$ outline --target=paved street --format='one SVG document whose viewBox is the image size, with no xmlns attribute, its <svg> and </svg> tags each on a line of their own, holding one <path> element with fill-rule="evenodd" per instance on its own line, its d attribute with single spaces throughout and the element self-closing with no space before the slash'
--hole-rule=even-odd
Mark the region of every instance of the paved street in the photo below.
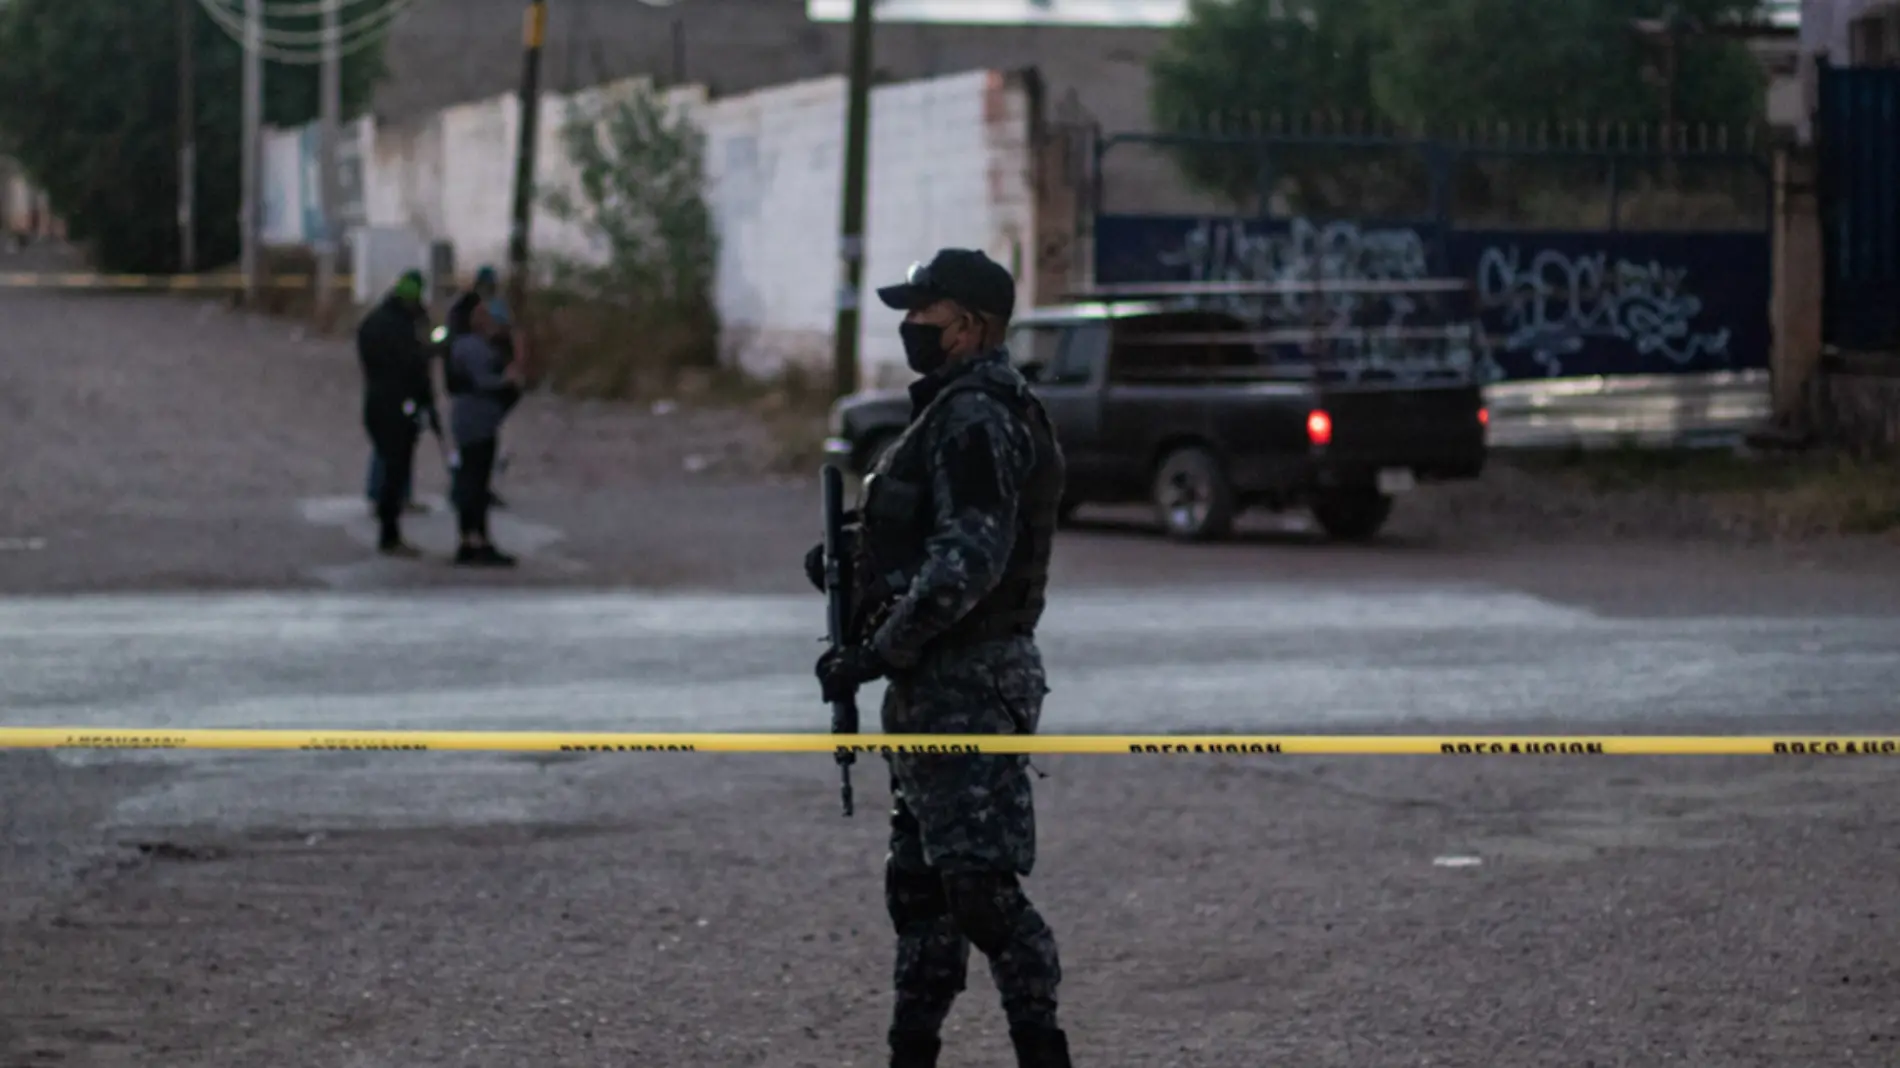
<svg viewBox="0 0 1900 1068">
<path fill-rule="evenodd" d="M 859 763 L 860 815 L 839 819 L 834 768 L 825 756 L 642 756 L 0 752 L 0 1066 L 706 1065 L 787 1068 L 878 1065 L 890 940 L 879 888 L 886 789 L 877 761 Z M 414 520 L 431 560 L 395 564 L 369 556 L 347 348 L 180 304 L 0 297 L 13 340 L 0 347 L 7 514 L 0 518 L 0 724 L 37 725 L 694 730 L 815 730 L 826 720 L 809 675 L 823 619 L 795 564 L 817 531 L 813 487 L 740 471 L 742 417 L 525 404 L 499 534 L 524 553 L 522 573 L 474 581 L 442 563 L 446 515 Z M 1673 758 L 1451 761 L 1423 758 L 1150 761 L 1082 756 L 1038 759 L 1042 860 L 1029 885 L 1064 942 L 1066 1018 L 1085 1066 L 1891 1065 L 1900 1059 L 1900 910 L 1891 909 L 1900 778 L 1889 761 Z M 1443 495 L 1406 503 L 1383 544 L 1351 549 L 1262 523 L 1232 546 L 1168 546 L 1116 513 L 1064 534 L 1044 646 L 1053 679 L 1045 731 L 1896 731 L 1900 565 L 1878 544 L 1733 545 L 1662 531 L 1652 515 L 1620 519 L 1657 537 L 1604 538 L 1602 525 L 1448 506 Z M 1006 1063 L 994 994 L 979 964 L 952 1023 L 947 1066 Z"/>
<path fill-rule="evenodd" d="M 1463 731 L 1527 728 L 1546 732 L 1817 731 L 1880 723 L 1900 685 L 1900 618 L 1615 618 L 1506 590 L 1416 583 L 1360 593 L 1284 582 L 1166 594 L 1086 589 L 1061 600 L 1048 618 L 1045 649 L 1054 684 L 1044 723 L 1050 733 L 1337 732 L 1434 726 Z M 411 598 L 264 594 L 199 598 L 148 596 L 0 602 L 0 710 L 4 725 L 634 731 L 805 731 L 824 727 L 809 671 L 815 651 L 815 597 L 464 592 Z M 428 809 L 354 811 L 362 797 L 323 788 L 324 771 L 260 756 L 176 754 L 146 758 L 189 766 L 192 785 L 170 784 L 162 796 L 170 820 L 209 810 L 267 823 L 307 815 L 314 796 L 330 821 L 483 822 L 514 807 L 500 780 L 540 774 L 512 757 L 429 758 L 404 773 L 437 778 Z"/>
<path fill-rule="evenodd" d="M 1504 722 L 1541 722 L 1552 730 L 1601 728 L 1667 732 L 1686 722 L 1720 720 L 1738 729 L 1810 728 L 1879 716 L 1900 684 L 1900 619 L 1815 616 L 1621 619 L 1513 591 L 1419 582 L 1366 592 L 1284 581 L 1171 592 L 1082 589 L 1060 599 L 1045 620 L 1044 650 L 1056 686 L 1046 713 L 1050 730 L 1067 733 L 1342 730 L 1429 721 L 1482 730 Z M 438 593 L 404 597 L 269 593 L 182 598 L 162 595 L 0 601 L 4 722 L 160 726 L 772 731 L 808 729 L 824 711 L 814 706 L 810 668 L 823 622 L 816 596 L 534 592 Z"/>
</svg>

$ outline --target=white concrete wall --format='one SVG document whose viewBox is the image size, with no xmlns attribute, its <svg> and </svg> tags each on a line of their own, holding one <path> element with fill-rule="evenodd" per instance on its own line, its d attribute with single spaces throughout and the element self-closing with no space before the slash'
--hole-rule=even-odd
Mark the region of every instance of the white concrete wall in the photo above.
<svg viewBox="0 0 1900 1068">
<path fill-rule="evenodd" d="M 305 246 L 321 238 L 321 200 L 316 129 L 312 126 L 288 129 L 265 126 L 261 141 L 261 237 L 267 247 Z M 346 231 L 365 222 L 369 159 L 377 138 L 373 122 L 361 119 L 343 125 L 339 131 L 339 215 Z"/>
<path fill-rule="evenodd" d="M 279 129 L 266 126 L 261 137 L 261 170 L 259 181 L 261 192 L 261 217 L 259 224 L 263 244 L 274 247 L 301 245 L 307 242 L 302 211 L 304 175 L 300 129 Z"/>
<path fill-rule="evenodd" d="M 981 71 L 938 80 L 889 87 L 874 98 L 867 234 L 866 287 L 860 350 L 867 380 L 888 381 L 903 377 L 904 359 L 897 332 L 901 315 L 876 301 L 874 288 L 902 280 L 909 265 L 944 247 L 980 247 L 1018 277 L 1018 307 L 1034 306 L 1035 198 L 1029 105 L 1026 94 L 1011 87 L 1000 73 Z M 810 176 L 836 189 L 842 177 L 834 170 Z"/>
<path fill-rule="evenodd" d="M 771 373 L 791 361 L 828 362 L 839 286 L 838 241 L 846 96 L 843 78 L 826 78 L 710 101 L 700 86 L 674 89 L 668 99 L 691 114 L 706 134 L 707 194 L 722 242 L 716 294 L 732 357 L 754 372 Z M 1034 191 L 1029 98 L 1015 81 L 997 72 L 975 71 L 926 81 L 879 87 L 873 92 L 861 357 L 866 382 L 892 382 L 904 377 L 896 314 L 875 301 L 875 287 L 900 280 L 909 264 L 944 246 L 982 247 L 1019 276 L 1019 307 L 1033 305 Z M 422 241 L 451 241 L 460 273 L 506 259 L 519 106 L 511 95 L 452 107 L 419 123 L 379 127 L 367 136 L 364 194 L 370 226 L 410 228 Z M 550 95 L 541 102 L 538 186 L 543 193 L 570 183 L 575 174 L 560 141 L 570 104 L 585 104 L 637 84 L 623 81 L 568 98 Z M 587 237 L 537 206 L 532 233 L 536 255 L 589 256 Z M 282 152 L 266 149 L 266 181 L 281 185 Z"/>
<path fill-rule="evenodd" d="M 52 213 L 49 196 L 32 182 L 17 162 L 0 156 L 0 248 L 14 240 L 63 236 L 63 225 Z"/>
<path fill-rule="evenodd" d="M 350 250 L 350 270 L 353 298 L 357 304 L 367 306 L 380 300 L 407 271 L 418 270 L 423 276 L 425 293 L 436 292 L 437 280 L 432 277 L 429 248 L 414 231 L 406 227 L 388 228 L 370 226 L 357 228 L 353 232 Z"/>
<path fill-rule="evenodd" d="M 830 77 L 712 103 L 700 112 L 707 139 L 710 197 L 723 239 L 717 299 L 734 343 L 742 347 L 746 366 L 763 369 L 794 360 L 828 360 L 841 280 L 837 264 L 841 206 L 845 81 Z M 904 357 L 896 334 L 899 315 L 875 300 L 875 288 L 901 280 L 909 265 L 946 246 L 981 247 L 1019 275 L 1019 305 L 1033 305 L 1034 206 L 1027 97 L 997 73 L 982 71 L 878 88 L 873 94 L 860 341 L 861 363 L 867 383 L 902 378 Z"/>
</svg>

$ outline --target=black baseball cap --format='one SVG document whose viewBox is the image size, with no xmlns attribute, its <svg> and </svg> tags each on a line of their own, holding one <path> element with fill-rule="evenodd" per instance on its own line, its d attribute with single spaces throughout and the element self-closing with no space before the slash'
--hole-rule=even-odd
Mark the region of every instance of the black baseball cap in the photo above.
<svg viewBox="0 0 1900 1068">
<path fill-rule="evenodd" d="M 949 299 L 972 311 L 1007 319 L 1013 315 L 1016 292 L 1015 281 L 1008 270 L 979 250 L 943 249 L 928 264 L 915 264 L 910 268 L 905 282 L 877 289 L 878 296 L 887 307 L 902 311 L 916 310 L 942 299 Z"/>
</svg>

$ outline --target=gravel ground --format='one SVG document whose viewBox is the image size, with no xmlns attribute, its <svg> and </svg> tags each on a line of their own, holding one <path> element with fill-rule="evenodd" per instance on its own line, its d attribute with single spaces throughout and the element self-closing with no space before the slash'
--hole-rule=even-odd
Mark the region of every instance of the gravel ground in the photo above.
<svg viewBox="0 0 1900 1068">
<path fill-rule="evenodd" d="M 1511 763 L 1381 759 L 1173 764 L 1068 758 L 1043 761 L 1044 866 L 1030 886 L 1064 940 L 1069 1021 L 1083 1065 L 1882 1065 L 1900 1063 L 1892 837 L 1900 795 L 1885 764 L 1659 760 Z M 501 825 L 290 826 L 232 831 L 215 811 L 175 825 L 140 826 L 135 799 L 170 773 L 156 765 L 0 753 L 0 1066 L 537 1064 L 876 1065 L 890 942 L 878 896 L 884 795 L 873 767 L 861 773 L 860 818 L 840 822 L 826 771 L 794 757 L 543 761 L 536 819 Z M 312 569 L 360 560 L 362 547 L 299 516 L 297 499 L 356 492 L 365 455 L 349 348 L 192 301 L 0 293 L 0 539 L 45 539 L 0 555 L 0 592 L 319 586 Z M 1349 584 L 1470 579 L 1621 614 L 1893 612 L 1900 586 L 1891 548 L 1863 541 L 1738 548 L 1666 501 L 1618 512 L 1501 473 L 1478 485 L 1408 500 L 1382 547 L 1348 550 L 1259 524 L 1229 547 L 1164 546 L 1111 512 L 1064 539 L 1061 583 L 1189 586 L 1280 574 Z M 735 413 L 610 409 L 534 397 L 509 432 L 511 505 L 565 532 L 565 551 L 592 566 L 579 578 L 525 569 L 505 582 L 793 589 L 817 494 L 758 474 L 777 444 Z M 948 1065 L 1007 1063 L 994 996 L 979 965 L 955 1019 Z M 452 570 L 418 565 L 397 587 L 465 582 Z M 401 758 L 388 758 L 385 790 L 405 790 Z M 425 445 L 423 491 L 441 488 Z"/>
<path fill-rule="evenodd" d="M 0 367 L 0 498 L 8 501 L 0 538 L 43 540 L 39 551 L 0 553 L 0 590 L 14 592 L 310 586 L 312 569 L 360 560 L 362 549 L 301 517 L 298 499 L 361 492 L 369 445 L 360 423 L 359 377 L 349 342 L 305 338 L 294 325 L 232 313 L 217 305 L 158 297 L 0 293 L 0 320 L 8 330 Z M 780 446 L 742 412 L 681 409 L 664 414 L 536 397 L 525 401 L 505 432 L 504 451 L 514 457 L 503 483 L 513 507 L 559 527 L 614 580 L 691 579 L 693 571 L 652 550 L 673 544 L 686 565 L 704 556 L 691 534 L 745 534 L 779 519 L 794 499 L 810 515 L 816 507 L 759 477 Z M 419 492 L 440 495 L 447 482 L 436 444 L 426 440 L 418 450 Z M 458 572 L 417 567 L 417 581 L 456 581 Z"/>
<path fill-rule="evenodd" d="M 1900 1057 L 1894 880 L 1895 789 L 1885 766 L 1706 761 L 1486 764 L 1373 759 L 1269 765 L 1224 760 L 1133 768 L 1105 760 L 1043 760 L 1043 863 L 1029 886 L 1063 939 L 1067 1017 L 1081 1065 L 1891 1065 Z M 548 767 L 546 791 L 578 794 L 573 819 L 556 824 L 464 829 L 335 830 L 304 825 L 234 837 L 189 828 L 123 832 L 120 862 L 29 922 L 7 925 L 7 1065 L 362 1065 L 675 1064 L 792 1067 L 878 1064 L 891 941 L 878 896 L 882 789 L 864 788 L 859 819 L 842 822 L 812 760 L 705 757 L 706 766 L 639 758 L 590 776 L 585 764 Z M 948 1066 L 1008 1062 L 994 991 L 979 965 L 950 1025 Z"/>
<path fill-rule="evenodd" d="M 358 419 L 358 376 L 348 341 L 305 338 L 294 324 L 237 314 L 213 303 L 168 298 L 0 292 L 0 321 L 7 325 L 0 370 L 1 546 L 39 545 L 30 551 L 0 551 L 0 593 L 317 586 L 323 572 L 367 559 L 365 548 L 303 518 L 299 500 L 358 493 L 369 446 Z M 512 512 L 560 530 L 564 553 L 587 567 L 478 576 L 487 583 L 787 588 L 798 583 L 794 561 L 816 529 L 816 479 L 772 475 L 786 444 L 753 410 L 590 404 L 537 395 L 525 401 L 503 435 L 512 462 L 501 483 Z M 1407 551 L 1486 561 L 1573 559 L 1680 549 L 1724 553 L 1756 540 L 1696 501 L 1666 494 L 1585 497 L 1501 463 L 1480 482 L 1428 489 L 1401 503 L 1381 549 L 1324 547 L 1266 517 L 1251 518 L 1240 544 L 1183 552 L 1148 537 L 1139 511 L 1085 512 L 1089 530 L 1138 534 L 1079 549 L 1068 573 L 1123 581 L 1160 562 L 1159 574 L 1264 549 L 1301 551 L 1301 568 L 1339 560 L 1341 573 L 1383 566 Z M 1851 570 L 1887 566 L 1895 543 L 1876 539 L 1832 539 L 1764 549 L 1760 566 L 1773 570 L 1793 558 Z M 471 581 L 451 568 L 419 564 L 384 579 L 391 586 L 443 586 Z M 439 495 L 447 484 L 436 446 L 426 440 L 418 451 L 419 491 Z"/>
</svg>

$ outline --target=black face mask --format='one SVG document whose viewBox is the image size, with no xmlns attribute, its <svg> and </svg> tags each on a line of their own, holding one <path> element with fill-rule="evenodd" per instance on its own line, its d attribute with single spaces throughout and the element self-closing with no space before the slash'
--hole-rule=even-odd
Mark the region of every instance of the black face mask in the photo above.
<svg viewBox="0 0 1900 1068">
<path fill-rule="evenodd" d="M 911 322 L 903 322 L 900 327 L 900 333 L 906 353 L 908 366 L 919 375 L 928 375 L 943 367 L 948 357 L 943 345 L 944 327 L 934 324 Z"/>
</svg>

